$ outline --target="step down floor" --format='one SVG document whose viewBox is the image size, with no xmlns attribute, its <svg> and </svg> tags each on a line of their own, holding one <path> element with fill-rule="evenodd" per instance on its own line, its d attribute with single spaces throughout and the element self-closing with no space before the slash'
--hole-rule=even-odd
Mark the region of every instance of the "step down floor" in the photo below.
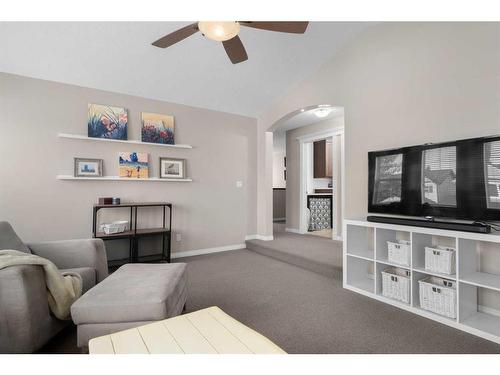
<svg viewBox="0 0 500 375">
<path fill-rule="evenodd" d="M 342 279 L 342 242 L 310 235 L 303 235 L 285 232 L 274 232 L 274 240 L 270 241 L 254 240 L 245 241 L 248 249 L 273 258 L 332 278 Z"/>
</svg>

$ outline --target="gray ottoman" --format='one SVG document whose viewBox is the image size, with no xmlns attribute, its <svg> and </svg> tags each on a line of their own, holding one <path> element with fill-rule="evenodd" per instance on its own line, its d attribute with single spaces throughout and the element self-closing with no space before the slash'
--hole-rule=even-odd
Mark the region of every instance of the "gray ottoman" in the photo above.
<svg viewBox="0 0 500 375">
<path fill-rule="evenodd" d="M 78 347 L 88 347 L 88 341 L 92 338 L 135 327 L 155 321 L 161 320 L 181 314 L 186 303 L 187 291 L 186 264 L 182 263 L 172 264 L 128 264 L 123 266 L 87 292 L 71 306 L 72 319 L 78 328 Z"/>
</svg>

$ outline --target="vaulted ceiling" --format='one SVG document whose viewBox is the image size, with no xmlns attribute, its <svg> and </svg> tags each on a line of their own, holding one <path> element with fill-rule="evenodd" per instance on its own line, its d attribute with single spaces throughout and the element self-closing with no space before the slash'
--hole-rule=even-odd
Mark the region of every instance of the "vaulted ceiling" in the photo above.
<svg viewBox="0 0 500 375">
<path fill-rule="evenodd" d="M 235 65 L 230 62 L 224 51 L 222 44 L 205 38 L 199 33 L 167 49 L 161 49 L 151 46 L 151 42 L 164 35 L 190 23 L 188 22 L 145 22 L 25 23 L 10 23 L 0 22 L 0 71 L 122 93 L 255 117 L 259 115 L 290 88 L 305 78 L 330 58 L 343 46 L 368 27 L 371 23 L 321 22 L 312 22 L 304 35 L 276 33 L 242 27 L 240 35 L 249 56 L 248 61 Z"/>
</svg>

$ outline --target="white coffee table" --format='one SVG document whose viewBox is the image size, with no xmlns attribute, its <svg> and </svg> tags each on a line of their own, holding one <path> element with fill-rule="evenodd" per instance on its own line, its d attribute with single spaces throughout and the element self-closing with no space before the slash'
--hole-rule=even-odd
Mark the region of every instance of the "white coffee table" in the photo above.
<svg viewBox="0 0 500 375">
<path fill-rule="evenodd" d="M 282 349 L 265 337 L 229 316 L 219 308 L 214 306 L 194 312 L 104 336 L 89 340 L 89 354 L 286 354 Z"/>
</svg>

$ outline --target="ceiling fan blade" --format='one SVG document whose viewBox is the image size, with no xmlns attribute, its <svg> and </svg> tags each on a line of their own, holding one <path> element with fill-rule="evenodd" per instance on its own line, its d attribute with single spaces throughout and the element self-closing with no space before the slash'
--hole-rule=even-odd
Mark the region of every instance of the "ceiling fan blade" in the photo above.
<svg viewBox="0 0 500 375">
<path fill-rule="evenodd" d="M 192 24 L 184 27 L 165 36 L 152 43 L 152 45 L 161 48 L 166 48 L 190 36 L 199 31 L 197 22 Z"/>
<path fill-rule="evenodd" d="M 279 32 L 294 33 L 301 34 L 305 32 L 308 26 L 308 22 L 298 22 L 276 21 L 255 22 L 253 21 L 240 21 L 239 23 L 244 26 L 260 29 L 271 31 Z"/>
<path fill-rule="evenodd" d="M 246 51 L 238 35 L 237 35 L 231 39 L 222 42 L 228 56 L 233 64 L 236 64 L 247 60 L 248 58 Z"/>
</svg>

